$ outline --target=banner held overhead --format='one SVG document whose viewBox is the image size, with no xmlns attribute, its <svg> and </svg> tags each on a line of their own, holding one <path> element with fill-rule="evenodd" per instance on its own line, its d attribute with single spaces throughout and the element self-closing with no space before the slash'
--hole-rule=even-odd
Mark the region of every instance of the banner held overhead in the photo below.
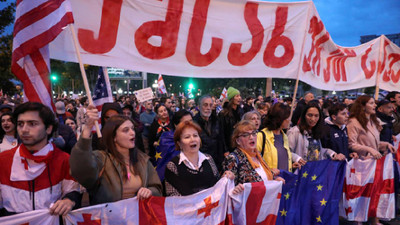
<svg viewBox="0 0 400 225">
<path fill-rule="evenodd" d="M 400 48 L 383 36 L 362 45 L 354 47 L 342 47 L 335 44 L 323 24 L 312 2 L 283 3 L 237 0 L 178 0 L 174 1 L 138 0 L 106 0 L 102 1 L 90 0 L 83 1 L 71 0 L 83 63 L 95 65 L 106 66 L 171 75 L 191 77 L 216 78 L 265 77 L 299 79 L 317 88 L 337 91 L 373 86 L 379 78 L 380 89 L 389 90 L 400 90 Z M 68 61 L 76 61 L 73 45 L 69 36 L 70 31 L 66 30 L 51 44 L 50 53 L 51 58 Z"/>
</svg>

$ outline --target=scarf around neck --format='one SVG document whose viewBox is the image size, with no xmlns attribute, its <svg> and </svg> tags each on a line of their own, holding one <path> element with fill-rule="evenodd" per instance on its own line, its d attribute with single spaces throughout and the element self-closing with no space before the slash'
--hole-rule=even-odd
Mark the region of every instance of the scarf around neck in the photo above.
<svg viewBox="0 0 400 225">
<path fill-rule="evenodd" d="M 32 180 L 39 176 L 45 169 L 48 164 L 52 158 L 54 151 L 54 147 L 52 143 L 48 143 L 47 145 L 40 150 L 34 153 L 32 153 L 28 150 L 24 144 L 21 144 L 16 151 L 14 155 L 12 165 L 10 179 L 12 181 L 25 181 Z"/>
<path fill-rule="evenodd" d="M 261 165 L 267 176 L 268 180 L 273 180 L 273 176 L 272 172 L 268 166 L 262 158 L 259 152 L 256 150 L 255 154 L 253 154 L 249 153 L 241 148 L 238 149 L 240 149 L 242 153 L 244 153 L 253 169 L 259 168 L 260 166 Z M 255 163 L 252 158 L 255 156 L 257 158 L 260 163 L 260 164 Z"/>
</svg>

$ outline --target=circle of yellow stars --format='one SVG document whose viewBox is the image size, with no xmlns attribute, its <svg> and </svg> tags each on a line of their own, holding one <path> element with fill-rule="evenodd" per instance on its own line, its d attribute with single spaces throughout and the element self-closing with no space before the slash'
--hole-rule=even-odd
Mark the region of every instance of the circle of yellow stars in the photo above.
<svg viewBox="0 0 400 225">
<path fill-rule="evenodd" d="M 320 202 L 321 206 L 326 206 L 326 205 L 328 201 L 323 198 L 322 199 Z M 284 208 L 280 211 L 281 216 L 287 216 L 287 212 Z M 315 191 L 322 191 L 323 187 L 324 186 L 320 184 L 316 186 L 317 190 Z M 322 223 L 322 220 L 320 214 L 319 216 L 315 218 L 317 223 Z M 288 200 L 290 198 L 290 194 L 288 191 L 284 196 L 285 200 Z M 305 180 L 308 176 L 309 175 L 307 171 L 306 171 L 302 174 L 302 178 L 305 178 Z M 317 177 L 318 178 L 316 174 L 315 173 L 312 177 L 311 175 L 311 181 L 316 181 Z M 297 181 L 296 182 L 297 184 Z"/>
</svg>

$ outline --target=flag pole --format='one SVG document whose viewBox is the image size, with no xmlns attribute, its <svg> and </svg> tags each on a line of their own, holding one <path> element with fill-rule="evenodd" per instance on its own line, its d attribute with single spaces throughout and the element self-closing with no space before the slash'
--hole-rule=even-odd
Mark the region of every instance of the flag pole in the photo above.
<svg viewBox="0 0 400 225">
<path fill-rule="evenodd" d="M 73 24 L 69 24 L 69 25 L 72 35 L 75 49 L 79 64 L 81 73 L 82 76 L 85 89 L 89 102 L 89 104 L 94 104 L 93 101 L 89 87 L 89 86 L 86 74 L 81 58 L 80 52 L 79 50 L 77 37 L 75 32 Z M 99 126 L 98 122 L 96 119 L 95 124 L 97 135 L 100 139 L 102 136 Z"/>
<path fill-rule="evenodd" d="M 378 64 L 376 79 L 375 97 L 375 101 L 377 101 L 379 97 L 379 86 L 380 76 L 379 76 L 383 68 L 381 67 L 383 66 L 382 63 L 379 63 Z M 380 40 L 379 55 L 378 62 L 380 62 L 381 58 L 383 57 L 382 54 L 384 46 L 384 39 L 383 35 L 380 36 Z"/>
<path fill-rule="evenodd" d="M 297 77 L 294 91 L 293 96 L 291 108 L 289 119 L 291 119 L 293 115 L 294 108 L 296 101 L 296 97 L 298 89 L 299 79 L 299 72 Z"/>
</svg>

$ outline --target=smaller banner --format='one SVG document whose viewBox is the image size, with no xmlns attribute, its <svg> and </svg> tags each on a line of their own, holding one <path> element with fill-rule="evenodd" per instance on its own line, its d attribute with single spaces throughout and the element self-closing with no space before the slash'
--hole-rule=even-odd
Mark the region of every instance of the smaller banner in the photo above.
<svg viewBox="0 0 400 225">
<path fill-rule="evenodd" d="M 141 103 L 142 103 L 146 101 L 150 100 L 154 98 L 154 94 L 151 88 L 149 87 L 147 88 L 145 88 L 140 90 L 134 91 L 134 93 L 136 97 L 140 104 Z"/>
</svg>

